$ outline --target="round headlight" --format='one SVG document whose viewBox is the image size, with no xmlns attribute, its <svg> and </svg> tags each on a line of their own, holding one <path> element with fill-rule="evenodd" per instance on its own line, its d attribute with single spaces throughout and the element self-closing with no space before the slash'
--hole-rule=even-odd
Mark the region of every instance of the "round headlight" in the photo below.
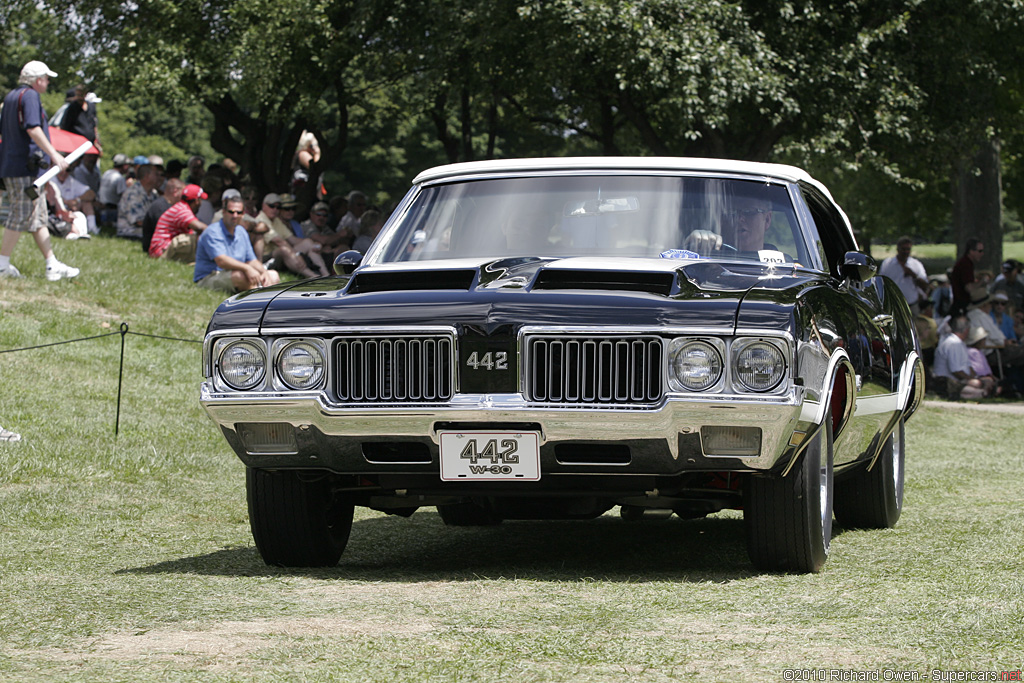
<svg viewBox="0 0 1024 683">
<path fill-rule="evenodd" d="M 265 373 L 265 353 L 262 345 L 251 341 L 235 341 L 226 345 L 221 351 L 219 359 L 219 368 L 220 374 L 225 383 L 237 390 L 248 390 L 260 384 L 263 380 Z"/>
<path fill-rule="evenodd" d="M 785 376 L 786 366 L 784 355 L 778 347 L 768 342 L 758 341 L 744 346 L 738 355 L 736 367 L 736 377 L 739 383 L 747 390 L 758 392 L 770 391 L 779 385 Z"/>
<path fill-rule="evenodd" d="M 304 341 L 297 341 L 288 344 L 279 353 L 277 359 L 277 367 L 281 381 L 290 388 L 297 390 L 315 389 L 321 382 L 325 373 L 325 366 L 323 354 L 317 345 Z"/>
<path fill-rule="evenodd" d="M 723 368 L 722 357 L 715 347 L 705 341 L 691 341 L 683 344 L 673 351 L 671 359 L 671 366 L 675 379 L 686 391 L 703 391 L 715 385 L 721 377 Z"/>
</svg>

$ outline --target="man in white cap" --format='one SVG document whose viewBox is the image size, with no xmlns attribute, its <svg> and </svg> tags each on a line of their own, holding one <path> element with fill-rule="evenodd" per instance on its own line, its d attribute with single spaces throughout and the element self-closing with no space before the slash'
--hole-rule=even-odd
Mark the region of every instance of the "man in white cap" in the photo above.
<svg viewBox="0 0 1024 683">
<path fill-rule="evenodd" d="M 50 244 L 45 191 L 33 200 L 25 192 L 41 170 L 38 164 L 29 162 L 39 158 L 37 153 L 43 153 L 45 161 L 67 171 L 68 162 L 50 143 L 48 121 L 39 96 L 47 90 L 50 78 L 58 75 L 40 61 L 30 61 L 22 69 L 18 86 L 6 96 L 0 119 L 0 175 L 4 180 L 11 209 L 0 246 L 0 277 L 21 277 L 20 271 L 9 261 L 22 232 L 31 232 L 46 262 L 46 278 L 51 281 L 78 276 L 80 270 L 61 263 L 54 255 Z M 47 192 L 54 192 L 48 186 Z"/>
</svg>

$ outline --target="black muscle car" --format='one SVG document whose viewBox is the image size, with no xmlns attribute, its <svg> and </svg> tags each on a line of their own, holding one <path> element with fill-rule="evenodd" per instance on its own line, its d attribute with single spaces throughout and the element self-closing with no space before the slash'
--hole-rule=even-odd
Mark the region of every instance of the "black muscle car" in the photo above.
<svg viewBox="0 0 1024 683">
<path fill-rule="evenodd" d="M 421 173 L 364 258 L 352 251 L 337 257 L 336 275 L 234 295 L 214 313 L 205 341 L 201 403 L 246 466 L 249 513 L 255 543 L 266 563 L 288 566 L 336 565 L 349 537 L 355 505 L 405 516 L 432 505 L 448 525 L 490 525 L 513 519 L 589 519 L 620 506 L 622 517 L 636 517 L 651 509 L 694 519 L 726 509 L 743 509 L 750 558 L 762 570 L 820 571 L 829 552 L 833 515 L 844 527 L 893 527 L 901 513 L 904 477 L 904 424 L 920 404 L 925 382 L 910 312 L 901 293 L 858 248 L 847 218 L 823 186 L 795 167 L 722 160 L 672 158 L 565 158 L 476 162 L 440 167 Z"/>
</svg>

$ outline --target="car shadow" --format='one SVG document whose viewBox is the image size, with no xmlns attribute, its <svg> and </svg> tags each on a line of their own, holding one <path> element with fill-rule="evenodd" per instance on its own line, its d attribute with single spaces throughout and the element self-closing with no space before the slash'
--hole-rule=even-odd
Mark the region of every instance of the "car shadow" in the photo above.
<svg viewBox="0 0 1024 683">
<path fill-rule="evenodd" d="M 421 510 L 409 518 L 385 516 L 356 521 L 347 547 L 337 567 L 308 569 L 271 567 L 265 564 L 254 546 L 227 547 L 210 553 L 174 559 L 147 566 L 119 570 L 120 574 L 187 574 L 249 576 L 301 575 L 314 578 L 405 582 L 448 581 L 511 578 L 554 581 L 599 580 L 625 582 L 663 581 L 721 582 L 757 575 L 746 554 L 742 519 L 713 517 L 696 520 L 677 519 L 626 521 L 610 515 L 587 521 L 508 521 L 494 527 L 446 527 L 433 509 Z"/>
</svg>

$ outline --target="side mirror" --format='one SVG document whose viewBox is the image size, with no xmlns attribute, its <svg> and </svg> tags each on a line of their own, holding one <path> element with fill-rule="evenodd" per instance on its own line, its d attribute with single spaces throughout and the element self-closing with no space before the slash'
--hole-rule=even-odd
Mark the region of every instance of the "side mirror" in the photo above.
<svg viewBox="0 0 1024 683">
<path fill-rule="evenodd" d="M 360 264 L 363 257 L 363 254 L 355 250 L 348 250 L 338 255 L 334 261 L 333 267 L 334 271 L 337 275 L 347 275 L 352 273 Z"/>
<path fill-rule="evenodd" d="M 849 251 L 844 255 L 844 259 L 840 269 L 843 277 L 862 282 L 874 276 L 877 271 L 877 265 L 874 259 L 866 254 L 854 251 Z"/>
</svg>

